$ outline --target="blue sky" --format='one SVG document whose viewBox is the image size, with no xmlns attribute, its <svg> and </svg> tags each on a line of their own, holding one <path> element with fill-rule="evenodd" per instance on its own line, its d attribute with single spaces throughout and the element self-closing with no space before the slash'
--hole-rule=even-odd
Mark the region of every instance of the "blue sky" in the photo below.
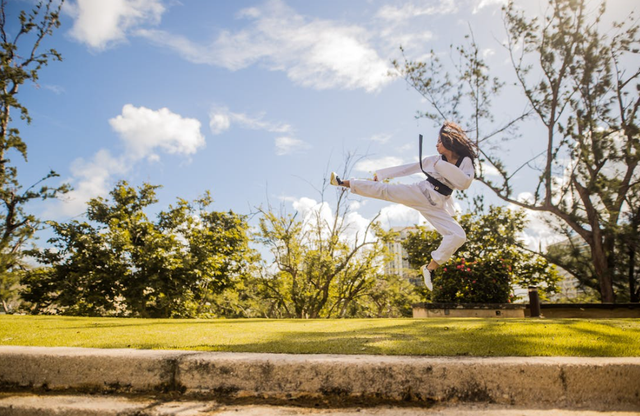
<svg viewBox="0 0 640 416">
<path fill-rule="evenodd" d="M 260 0 L 256 1 L 154 0 L 71 0 L 65 4 L 61 27 L 42 47 L 58 49 L 65 61 L 52 63 L 41 71 L 38 85 L 25 85 L 19 95 L 33 117 L 32 125 L 20 125 L 22 136 L 28 145 L 29 163 L 19 165 L 23 184 L 32 184 L 52 168 L 75 189 L 62 200 L 36 204 L 33 208 L 42 218 L 63 221 L 81 218 L 87 199 L 107 193 L 120 178 L 136 186 L 144 182 L 161 185 L 159 209 L 175 201 L 176 197 L 192 199 L 210 189 L 216 210 L 232 210 L 245 214 L 268 203 L 305 211 L 319 207 L 321 182 L 329 171 L 342 169 L 346 153 L 361 155 L 352 172 L 355 177 L 368 177 L 373 169 L 417 160 L 417 136 L 422 133 L 427 140 L 425 153 L 434 153 L 437 127 L 425 119 L 415 119 L 416 111 L 426 109 L 424 101 L 399 78 L 388 75 L 391 60 L 400 58 L 400 44 L 411 58 L 423 57 L 431 49 L 446 53 L 450 44 L 459 44 L 471 27 L 484 55 L 498 76 L 509 76 L 509 68 L 499 42 L 505 37 L 500 12 L 503 0 L 422 1 L 366 0 Z M 351 215 L 356 223 L 364 223 L 382 209 L 385 223 L 398 226 L 411 225 L 420 220 L 416 212 L 391 204 L 353 198 Z M 509 164 L 531 157 L 539 144 L 533 132 L 525 132 L 522 143 L 510 147 Z M 505 119 L 524 106 L 520 96 L 506 94 L 495 105 L 496 118 Z M 637 7 L 632 0 L 608 1 L 612 18 L 620 19 Z M 6 9 L 9 21 L 32 1 L 10 0 Z M 480 182 L 475 182 L 469 194 L 486 194 L 489 201 L 499 203 Z M 518 182 L 518 192 L 530 191 L 535 177 L 524 175 Z M 521 1 L 531 14 L 542 10 L 545 2 Z M 331 190 L 324 196 L 331 202 Z"/>
</svg>

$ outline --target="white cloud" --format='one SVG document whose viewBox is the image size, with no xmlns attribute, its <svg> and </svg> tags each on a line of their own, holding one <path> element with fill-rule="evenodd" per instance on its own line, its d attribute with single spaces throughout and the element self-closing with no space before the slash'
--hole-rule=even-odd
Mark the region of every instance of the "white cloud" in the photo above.
<svg viewBox="0 0 640 416">
<path fill-rule="evenodd" d="M 299 213 L 304 225 L 303 226 L 305 230 L 310 230 L 315 229 L 319 223 L 322 228 L 322 232 L 325 237 L 329 236 L 329 231 L 328 225 L 334 223 L 334 213 L 328 202 L 319 202 L 311 198 L 303 197 L 298 199 L 292 198 L 287 199 L 292 203 L 293 208 Z M 367 219 L 357 212 L 353 211 L 346 213 L 345 218 L 338 218 L 343 221 L 343 233 L 339 236 L 346 242 L 352 243 L 357 240 L 361 242 L 365 239 L 372 242 L 376 237 L 371 233 L 366 233 L 367 227 L 371 220 Z"/>
<path fill-rule="evenodd" d="M 288 124 L 279 122 L 265 121 L 263 113 L 257 116 L 252 116 L 242 113 L 235 113 L 231 112 L 225 107 L 215 107 L 209 112 L 210 120 L 209 125 L 213 134 L 220 134 L 229 129 L 232 124 L 236 124 L 243 128 L 255 130 L 261 130 L 276 133 L 293 133 L 293 128 Z"/>
<path fill-rule="evenodd" d="M 376 237 L 371 232 L 367 233 L 367 228 L 371 221 L 371 220 L 364 217 L 357 212 L 353 211 L 347 213 L 344 218 L 346 226 L 344 238 L 348 241 L 361 241 L 364 239 L 368 241 L 374 241 Z"/>
<path fill-rule="evenodd" d="M 156 30 L 140 30 L 136 33 L 156 44 L 175 50 L 185 59 L 195 63 L 203 63 L 223 67 L 233 71 L 259 63 L 272 71 L 284 71 L 295 84 L 317 89 L 363 89 L 369 92 L 374 92 L 393 80 L 386 75 L 390 67 L 386 59 L 381 58 L 370 44 L 372 34 L 358 26 L 317 19 L 312 20 L 298 14 L 280 0 L 270 0 L 263 6 L 242 10 L 238 16 L 251 21 L 245 29 L 233 32 L 224 30 L 210 45 L 199 45 L 182 36 Z"/>
<path fill-rule="evenodd" d="M 322 220 L 330 221 L 332 219 L 332 215 L 331 210 L 327 202 L 318 202 L 311 198 L 303 197 L 295 200 L 295 198 L 291 200 L 293 208 L 300 213 L 302 218 L 306 221 L 309 221 L 310 218 L 319 214 Z"/>
<path fill-rule="evenodd" d="M 109 192 L 111 184 L 110 182 L 113 175 L 123 175 L 129 171 L 130 166 L 125 159 L 121 157 L 117 158 L 112 156 L 108 150 L 102 149 L 95 154 L 91 160 L 87 161 L 82 158 L 75 159 L 70 168 L 72 177 L 69 181 L 74 189 L 62 197 L 61 200 L 55 201 L 49 206 L 44 215 L 49 218 L 70 217 L 76 216 L 86 210 L 86 202 L 90 199 L 101 195 L 105 195 Z"/>
<path fill-rule="evenodd" d="M 289 133 L 293 131 L 292 127 L 290 125 L 283 123 L 277 123 L 265 121 L 262 121 L 263 115 L 258 116 L 257 118 L 248 116 L 245 114 L 237 113 L 232 115 L 233 121 L 236 123 L 241 125 L 242 127 L 254 130 L 262 130 L 270 132 L 279 133 Z"/>
<path fill-rule="evenodd" d="M 534 196 L 533 193 L 529 192 L 522 192 L 517 195 L 516 200 L 520 202 L 529 204 L 533 204 L 534 200 Z"/>
<path fill-rule="evenodd" d="M 487 58 L 495 55 L 495 50 L 491 48 L 486 48 L 481 51 L 481 53 L 483 58 Z"/>
<path fill-rule="evenodd" d="M 156 111 L 143 107 L 137 108 L 130 104 L 123 106 L 122 114 L 109 120 L 110 125 L 119 134 L 131 156 L 135 158 L 142 158 L 150 155 L 154 150 L 158 148 L 169 154 L 179 154 L 188 155 L 196 153 L 199 148 L 204 147 L 205 143 L 204 137 L 200 132 L 201 124 L 198 120 L 190 118 L 184 118 L 172 112 L 166 108 L 162 108 Z"/>
<path fill-rule="evenodd" d="M 42 85 L 43 88 L 48 90 L 51 91 L 57 95 L 60 95 L 65 93 L 66 91 L 64 87 L 56 85 L 50 84 L 46 84 Z"/>
<path fill-rule="evenodd" d="M 564 237 L 553 230 L 549 225 L 549 221 L 555 221 L 554 217 L 550 214 L 531 210 L 525 210 L 526 216 L 528 223 L 527 227 L 521 235 L 519 236 L 525 245 L 532 250 L 545 249 L 549 245 L 561 241 Z M 529 204 L 533 204 L 534 200 L 534 194 L 530 192 L 520 192 L 516 198 L 517 201 Z M 510 204 L 506 206 L 513 210 L 523 209 L 515 204 Z"/>
<path fill-rule="evenodd" d="M 219 112 L 214 113 L 210 113 L 210 119 L 209 124 L 211 132 L 215 135 L 221 134 L 222 133 L 230 128 L 231 124 L 230 116 L 227 114 Z"/>
<path fill-rule="evenodd" d="M 62 199 L 51 203 L 45 214 L 48 218 L 70 217 L 77 216 L 85 211 L 87 201 L 98 196 L 105 196 L 113 185 L 114 177 L 122 177 L 132 171 L 136 164 L 146 159 L 149 163 L 158 162 L 160 158 L 156 151 L 170 154 L 191 155 L 205 145 L 204 138 L 200 132 L 200 122 L 194 119 L 185 118 L 165 108 L 155 111 L 142 107 L 137 108 L 130 104 L 123 106 L 122 114 L 108 121 L 125 144 L 125 150 L 120 156 L 113 156 L 107 149 L 100 149 L 89 162 L 81 157 L 72 162 L 70 184 L 75 188 Z"/>
<path fill-rule="evenodd" d="M 291 203 L 293 208 L 298 212 L 306 230 L 314 229 L 319 221 L 324 224 L 333 224 L 335 216 L 330 204 L 325 201 L 319 202 L 314 199 L 306 197 L 297 198 L 288 196 L 280 199 Z M 434 229 L 420 213 L 416 210 L 400 204 L 390 204 L 381 209 L 380 214 L 377 219 L 383 228 L 388 229 L 392 227 L 405 227 L 419 225 Z M 376 237 L 370 232 L 366 233 L 367 227 L 373 218 L 368 218 L 357 211 L 364 205 L 359 201 L 350 201 L 350 209 L 343 218 L 338 219 L 344 221 L 344 232 L 341 236 L 346 242 L 353 243 L 356 239 L 361 240 L 373 241 Z M 328 233 L 328 229 L 324 229 L 323 233 Z"/>
<path fill-rule="evenodd" d="M 276 154 L 280 156 L 300 152 L 309 149 L 310 145 L 301 140 L 289 137 L 279 137 L 275 139 Z"/>
<path fill-rule="evenodd" d="M 242 113 L 235 113 L 230 111 L 225 107 L 215 107 L 209 113 L 210 118 L 209 125 L 212 133 L 218 135 L 228 130 L 234 124 L 246 129 L 265 131 L 272 133 L 282 133 L 288 135 L 274 138 L 276 156 L 281 156 L 305 151 L 311 147 L 308 143 L 294 137 L 292 137 L 294 130 L 292 126 L 286 123 L 264 120 L 264 114 L 253 116 Z"/>
<path fill-rule="evenodd" d="M 482 162 L 482 171 L 485 177 L 488 176 L 493 176 L 500 177 L 501 175 L 497 168 L 490 164 L 485 162 Z"/>
<path fill-rule="evenodd" d="M 519 236 L 525 246 L 532 250 L 544 250 L 550 245 L 561 241 L 566 237 L 554 231 L 549 224 L 549 220 L 554 220 L 549 214 L 528 210 L 526 210 L 526 218 L 528 222 L 527 227 Z M 512 204 L 507 207 L 514 210 L 520 208 Z"/>
<path fill-rule="evenodd" d="M 408 29 L 399 24 L 388 26 L 380 31 L 380 38 L 384 41 L 385 50 L 389 53 L 398 53 L 398 46 L 402 46 L 405 52 L 414 50 L 424 53 L 424 45 L 435 37 L 431 31 L 424 31 L 420 32 Z M 413 54 L 411 58 L 415 58 Z"/>
<path fill-rule="evenodd" d="M 135 35 L 145 38 L 153 43 L 157 45 L 165 46 L 178 52 L 183 58 L 192 63 L 201 64 L 217 65 L 218 59 L 212 54 L 211 54 L 206 46 L 193 43 L 192 41 L 185 37 L 180 35 L 176 35 L 165 31 L 152 29 L 139 29 L 135 31 Z"/>
<path fill-rule="evenodd" d="M 371 141 L 381 143 L 387 143 L 393 136 L 392 134 L 382 133 L 374 135 L 370 139 Z"/>
<path fill-rule="evenodd" d="M 356 211 L 358 210 L 365 205 L 365 202 L 355 200 L 351 200 L 349 204 L 349 209 L 352 211 Z"/>
<path fill-rule="evenodd" d="M 458 8 L 453 0 L 444 0 L 446 1 L 434 2 L 408 2 L 399 7 L 387 5 L 383 6 L 378 12 L 376 16 L 381 19 L 396 22 L 400 22 L 422 16 L 429 15 L 439 15 L 452 14 L 457 12 Z"/>
<path fill-rule="evenodd" d="M 391 227 L 400 226 L 426 225 L 430 225 L 422 215 L 416 210 L 400 204 L 392 204 L 383 208 L 380 212 L 379 220 L 384 229 L 390 229 Z"/>
<path fill-rule="evenodd" d="M 74 24 L 69 33 L 71 37 L 83 43 L 96 50 L 102 50 L 114 44 L 125 41 L 128 33 L 136 27 L 146 24 L 158 24 L 165 9 L 160 0 L 110 0 L 106 1 L 92 0 L 77 0 L 76 4 L 68 4 L 64 10 L 74 18 Z"/>
<path fill-rule="evenodd" d="M 508 0 L 475 0 L 476 4 L 473 9 L 474 14 L 478 13 L 481 9 L 488 7 L 496 6 L 500 7 L 507 4 Z"/>
<path fill-rule="evenodd" d="M 354 169 L 355 171 L 360 172 L 373 173 L 379 169 L 393 166 L 397 166 L 403 164 L 403 160 L 397 157 L 390 156 L 377 159 L 370 159 L 361 161 L 355 164 Z"/>
</svg>

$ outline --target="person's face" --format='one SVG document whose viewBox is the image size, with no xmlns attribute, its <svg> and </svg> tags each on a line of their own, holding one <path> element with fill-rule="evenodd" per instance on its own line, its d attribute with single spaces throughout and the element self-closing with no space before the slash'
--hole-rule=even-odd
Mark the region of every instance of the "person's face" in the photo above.
<svg viewBox="0 0 640 416">
<path fill-rule="evenodd" d="M 440 137 L 439 136 L 437 142 L 436 146 L 437 152 L 440 154 L 444 154 L 442 153 L 446 151 L 446 149 L 443 144 Z"/>
</svg>

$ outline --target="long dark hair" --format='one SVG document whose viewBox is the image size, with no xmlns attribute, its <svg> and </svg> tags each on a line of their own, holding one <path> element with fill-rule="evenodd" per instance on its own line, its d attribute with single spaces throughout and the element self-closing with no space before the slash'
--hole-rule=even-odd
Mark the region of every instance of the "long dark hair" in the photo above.
<svg viewBox="0 0 640 416">
<path fill-rule="evenodd" d="M 461 127 L 455 123 L 446 121 L 440 129 L 439 136 L 442 143 L 445 148 L 457 154 L 460 158 L 469 157 L 473 163 L 477 157 L 477 155 L 474 144 L 470 141 Z"/>
</svg>

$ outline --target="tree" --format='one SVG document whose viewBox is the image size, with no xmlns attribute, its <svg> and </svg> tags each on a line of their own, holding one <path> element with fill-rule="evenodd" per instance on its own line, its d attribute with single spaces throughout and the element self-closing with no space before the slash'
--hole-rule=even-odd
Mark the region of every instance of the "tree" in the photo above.
<svg viewBox="0 0 640 416">
<path fill-rule="evenodd" d="M 380 275 L 376 277 L 375 283 L 358 302 L 352 304 L 348 316 L 353 317 L 368 317 L 382 318 L 411 317 L 413 312 L 413 304 L 421 301 L 422 297 L 420 294 L 421 289 L 408 281 L 404 276 L 393 275 Z"/>
<path fill-rule="evenodd" d="M 515 82 L 525 100 L 526 109 L 504 124 L 496 122 L 491 111 L 492 100 L 503 90 L 505 82 L 489 76 L 491 72 L 471 34 L 467 45 L 457 47 L 453 71 L 447 71 L 433 51 L 428 63 L 408 60 L 394 65 L 412 87 L 425 97 L 432 109 L 420 115 L 436 120 L 448 119 L 467 120 L 467 127 L 481 154 L 478 179 L 505 201 L 530 210 L 550 214 L 556 219 L 558 229 L 581 238 L 590 247 L 590 256 L 603 302 L 614 302 L 613 280 L 616 269 L 615 247 L 623 212 L 634 209 L 626 205 L 627 197 L 639 189 L 640 131 L 638 127 L 638 109 L 640 105 L 637 58 L 639 41 L 637 20 L 631 16 L 626 22 L 616 23 L 610 28 L 601 28 L 605 7 L 604 1 L 597 10 L 590 10 L 590 2 L 583 0 L 551 0 L 543 19 L 529 18 L 510 1 L 503 9 L 507 40 L 505 47 L 511 60 Z M 539 137 L 529 137 L 532 143 L 544 143 L 542 152 L 509 173 L 501 158 L 500 140 L 515 137 L 516 129 L 524 123 L 535 123 L 545 132 Z M 519 199 L 514 193 L 514 175 L 524 169 L 536 172 L 538 183 L 528 200 Z M 486 174 L 487 166 L 497 169 L 501 178 L 494 182 Z M 528 124 L 528 131 L 536 131 Z"/>
<path fill-rule="evenodd" d="M 6 301 L 14 296 L 21 270 L 24 269 L 22 251 L 25 245 L 42 225 L 41 221 L 33 215 L 26 212 L 24 208 L 30 201 L 52 198 L 69 190 L 67 185 L 56 187 L 41 186 L 37 188 L 41 183 L 58 175 L 53 170 L 35 184 L 24 190 L 18 179 L 18 171 L 9 158 L 11 151 L 16 151 L 27 161 L 27 146 L 21 137 L 18 129 L 12 126 L 12 109 L 18 110 L 21 119 L 30 124 L 31 120 L 27 109 L 18 99 L 19 87 L 28 82 L 37 82 L 39 72 L 51 59 L 61 61 L 61 55 L 53 49 L 40 53 L 39 48 L 44 39 L 60 26 L 59 15 L 62 2 L 56 7 L 52 7 L 52 1 L 41 2 L 29 13 L 22 11 L 18 17 L 19 25 L 12 37 L 6 15 L 6 2 L 2 0 L 0 4 L 0 141 L 0 200 L 2 204 L 2 212 L 0 216 L 0 299 L 5 312 L 9 311 Z"/>
<path fill-rule="evenodd" d="M 391 236 L 384 232 L 373 219 L 363 232 L 350 235 L 349 210 L 346 203 L 347 193 L 346 189 L 338 189 L 336 204 L 331 210 L 323 197 L 318 209 L 313 210 L 304 218 L 299 218 L 299 213 L 276 212 L 273 208 L 260 209 L 261 216 L 255 239 L 268 248 L 273 257 L 272 263 L 261 268 L 261 297 L 269 302 L 263 312 L 266 316 L 296 318 L 345 317 L 356 303 L 374 286 L 377 274 L 386 253 L 385 243 Z"/>
<path fill-rule="evenodd" d="M 640 302 L 640 210 L 628 214 L 630 219 L 621 240 L 622 250 L 626 249 L 626 272 L 629 291 L 629 302 Z"/>
<path fill-rule="evenodd" d="M 433 300 L 443 302 L 472 303 L 503 303 L 510 302 L 512 298 L 512 285 L 527 287 L 531 285 L 540 287 L 542 296 L 557 291 L 558 274 L 554 267 L 549 265 L 545 259 L 522 247 L 518 240 L 518 236 L 526 227 L 525 212 L 492 206 L 486 214 L 479 210 L 461 216 L 460 223 L 467 235 L 467 241 L 452 258 L 439 269 L 433 278 Z M 419 231 L 410 235 L 403 244 L 407 252 L 409 263 L 415 268 L 427 262 L 431 252 L 440 244 L 441 236 L 434 231 L 421 226 Z"/>
<path fill-rule="evenodd" d="M 49 223 L 57 235 L 49 240 L 52 248 L 35 250 L 31 253 L 44 267 L 28 272 L 23 282 L 26 288 L 23 298 L 33 304 L 33 313 L 56 313 L 98 316 L 107 315 L 153 317 L 189 317 L 216 314 L 215 296 L 239 281 L 253 253 L 248 247 L 247 224 L 245 218 L 232 212 L 225 213 L 207 210 L 213 201 L 209 194 L 190 203 L 182 199 L 165 211 L 160 212 L 155 223 L 149 220 L 144 210 L 156 201 L 155 190 L 159 187 L 145 184 L 137 190 L 120 181 L 111 193 L 112 203 L 100 197 L 89 200 L 87 214 L 89 222 Z"/>
</svg>

